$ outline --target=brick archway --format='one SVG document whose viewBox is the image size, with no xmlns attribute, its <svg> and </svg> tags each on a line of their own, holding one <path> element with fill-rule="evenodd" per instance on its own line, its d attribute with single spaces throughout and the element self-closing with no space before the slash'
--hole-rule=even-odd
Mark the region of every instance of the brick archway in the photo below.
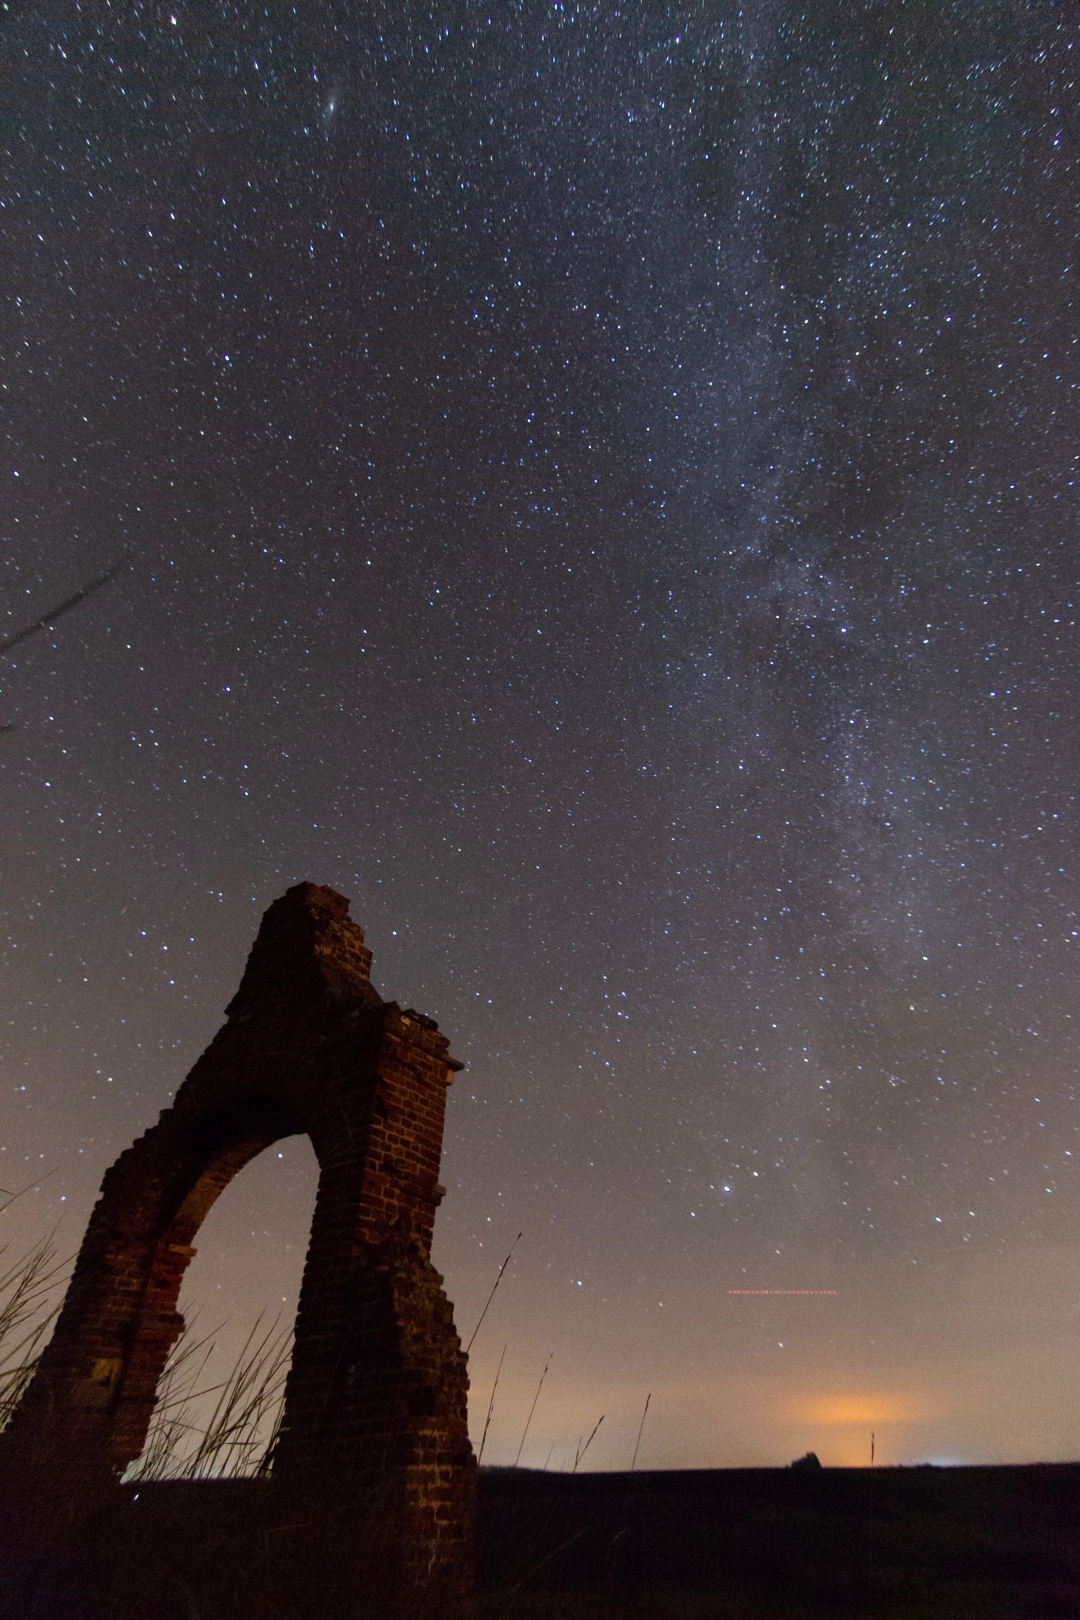
<svg viewBox="0 0 1080 1620">
<path fill-rule="evenodd" d="M 161 1372 L 183 1325 L 176 1303 L 199 1226 L 220 1192 L 251 1158 L 282 1137 L 306 1132 L 319 1162 L 319 1184 L 296 1322 L 295 1345 L 271 1479 L 274 1500 L 302 1541 L 305 1524 L 324 1539 L 331 1518 L 352 1546 L 378 1521 L 381 1545 L 403 1577 L 467 1587 L 475 1465 L 468 1437 L 466 1361 L 430 1254 L 447 1088 L 458 1068 L 433 1020 L 383 1001 L 369 981 L 370 954 L 343 898 L 330 889 L 301 883 L 268 908 L 225 1023 L 156 1124 L 120 1156 L 105 1176 L 54 1335 L 0 1445 L 4 1474 L 60 1479 L 80 1488 L 115 1481 L 143 1449 Z"/>
</svg>

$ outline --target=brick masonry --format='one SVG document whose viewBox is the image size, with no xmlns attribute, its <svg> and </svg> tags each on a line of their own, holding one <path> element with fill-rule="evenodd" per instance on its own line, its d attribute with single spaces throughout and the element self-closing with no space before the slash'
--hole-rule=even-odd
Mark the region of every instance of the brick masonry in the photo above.
<svg viewBox="0 0 1080 1620">
<path fill-rule="evenodd" d="M 53 1480 L 70 1492 L 107 1488 L 143 1450 L 160 1375 L 183 1325 L 176 1303 L 199 1226 L 219 1193 L 250 1159 L 284 1135 L 307 1133 L 321 1169 L 281 1428 L 272 1466 L 270 1519 L 301 1555 L 305 1539 L 327 1556 L 377 1563 L 399 1583 L 464 1594 L 470 1583 L 475 1464 L 468 1436 L 466 1360 L 430 1252 L 435 1212 L 445 1190 L 438 1183 L 447 1088 L 459 1068 L 434 1020 L 383 1001 L 369 980 L 371 956 L 343 896 L 307 882 L 291 889 L 267 910 L 226 1021 L 161 1118 L 108 1169 L 55 1330 L 18 1411 L 0 1440 L 0 1480 Z"/>
</svg>

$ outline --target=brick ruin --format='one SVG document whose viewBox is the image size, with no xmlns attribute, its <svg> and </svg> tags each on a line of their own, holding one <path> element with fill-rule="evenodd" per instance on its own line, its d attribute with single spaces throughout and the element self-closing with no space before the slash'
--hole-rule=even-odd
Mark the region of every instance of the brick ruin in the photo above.
<svg viewBox="0 0 1080 1620">
<path fill-rule="evenodd" d="M 0 1489 L 9 1499 L 44 1481 L 66 1496 L 101 1500 L 143 1450 L 162 1371 L 184 1324 L 176 1303 L 199 1226 L 219 1193 L 246 1163 L 283 1136 L 307 1133 L 319 1163 L 319 1179 L 279 1438 L 257 1508 L 260 1545 L 288 1544 L 292 1564 L 306 1556 L 399 1589 L 464 1596 L 469 1589 L 475 1465 L 468 1435 L 466 1362 L 440 1278 L 430 1262 L 447 1088 L 459 1068 L 434 1020 L 381 999 L 369 980 L 371 956 L 342 896 L 306 882 L 291 889 L 267 910 L 225 1023 L 159 1119 L 106 1173 L 55 1330 L 18 1410 L 0 1440 Z"/>
</svg>

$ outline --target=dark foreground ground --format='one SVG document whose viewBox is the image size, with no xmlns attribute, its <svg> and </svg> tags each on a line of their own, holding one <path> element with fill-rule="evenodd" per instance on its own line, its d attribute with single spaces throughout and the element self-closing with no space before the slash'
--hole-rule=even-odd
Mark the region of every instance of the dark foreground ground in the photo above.
<svg viewBox="0 0 1080 1620">
<path fill-rule="evenodd" d="M 455 1603 L 423 1620 L 820 1620 L 827 1616 L 888 1620 L 1080 1620 L 1080 1465 L 856 1470 L 728 1470 L 570 1476 L 520 1470 L 484 1470 L 479 1479 L 476 1607 Z M 119 1487 L 93 1528 L 38 1565 L 31 1588 L 0 1571 L 0 1620 L 384 1620 L 386 1601 L 367 1601 L 330 1568 L 301 1571 L 288 1547 L 256 1529 L 262 1482 L 222 1482 Z"/>
<path fill-rule="evenodd" d="M 1020 1467 L 822 1470 L 807 1475 L 787 1470 L 737 1470 L 570 1476 L 518 1471 L 484 1471 L 480 1481 L 479 1548 L 483 1617 L 656 1620 L 812 1620 L 831 1615 L 897 1620 L 982 1617 L 1000 1620 L 1037 1620 L 1080 1615 L 1080 1464 Z"/>
</svg>

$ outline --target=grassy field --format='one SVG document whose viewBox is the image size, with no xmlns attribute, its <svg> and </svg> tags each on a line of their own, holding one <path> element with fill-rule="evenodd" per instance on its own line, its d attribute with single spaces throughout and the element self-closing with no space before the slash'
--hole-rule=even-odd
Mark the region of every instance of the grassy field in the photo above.
<svg viewBox="0 0 1080 1620">
<path fill-rule="evenodd" d="M 1080 1463 L 1010 1467 L 847 1469 L 804 1468 L 562 1474 L 520 1469 L 481 1469 L 477 1483 L 477 1596 L 470 1611 L 425 1612 L 427 1620 L 587 1620 L 823 1620 L 827 1616 L 891 1620 L 1080 1620 Z M 8 1557 L 0 1525 L 0 1620 L 291 1620 L 385 1620 L 386 1607 L 364 1599 L 364 1582 L 328 1566 L 304 1572 L 273 1530 L 273 1486 L 266 1477 L 250 1477 L 272 1433 L 289 1341 L 257 1326 L 234 1370 L 213 1393 L 213 1411 L 191 1414 L 204 1346 L 189 1336 L 174 1350 L 147 1450 L 128 1483 L 62 1512 L 46 1554 L 28 1564 Z M 0 1427 L 26 1385 L 63 1270 L 49 1241 L 0 1272 Z M 327 1515 L 350 1518 L 348 1504 L 327 1502 Z"/>
<path fill-rule="evenodd" d="M 822 1470 L 807 1475 L 789 1470 L 735 1470 L 572 1476 L 488 1469 L 481 1474 L 478 1537 L 481 1611 L 486 1620 L 607 1620 L 670 1616 L 672 1620 L 793 1620 L 834 1614 L 908 1620 L 947 1616 L 1021 1620 L 1080 1615 L 1080 1465 L 1018 1467 Z"/>
<path fill-rule="evenodd" d="M 493 1468 L 480 1475 L 477 1521 L 478 1585 L 474 1604 L 400 1609 L 400 1620 L 821 1620 L 833 1616 L 885 1620 L 1058 1620 L 1080 1615 L 1080 1464 L 1019 1467 L 861 1470 L 823 1469 L 811 1476 L 783 1469 L 576 1475 Z M 21 1620 L 388 1620 L 388 1600 L 368 1601 L 369 1579 L 332 1559 L 297 1561 L 299 1549 L 269 1533 L 273 1487 L 266 1479 L 137 1482 L 113 1488 L 74 1535 L 59 1534 L 47 1560 L 18 1578 L 0 1577 L 0 1617 Z"/>
</svg>

